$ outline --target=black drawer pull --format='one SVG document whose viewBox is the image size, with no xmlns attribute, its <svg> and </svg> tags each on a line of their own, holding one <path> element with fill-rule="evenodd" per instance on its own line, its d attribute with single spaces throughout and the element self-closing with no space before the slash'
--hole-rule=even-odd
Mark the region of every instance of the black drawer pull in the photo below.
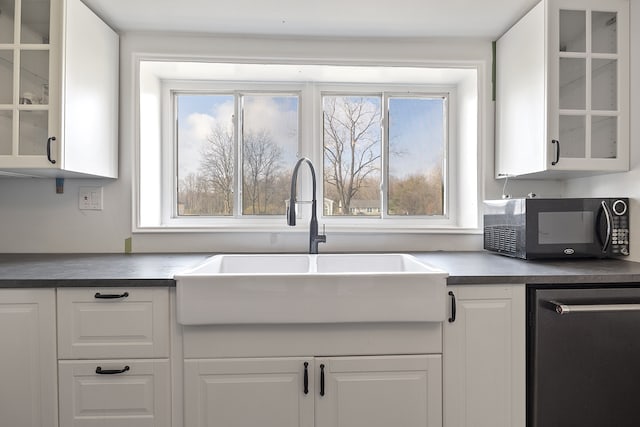
<svg viewBox="0 0 640 427">
<path fill-rule="evenodd" d="M 125 292 L 122 294 L 102 294 L 98 292 L 93 296 L 97 299 L 112 299 L 125 298 L 129 296 L 129 292 Z"/>
<path fill-rule="evenodd" d="M 320 371 L 321 369 L 320 378 L 320 396 L 324 396 L 325 394 L 325 375 L 324 370 L 325 366 L 324 364 L 320 364 Z"/>
<path fill-rule="evenodd" d="M 107 375 L 120 374 L 126 372 L 130 370 L 130 366 L 125 366 L 123 369 L 119 370 L 104 370 L 99 366 L 95 369 L 96 374 Z"/>
<path fill-rule="evenodd" d="M 54 136 L 48 138 L 46 146 L 46 152 L 48 161 L 53 164 L 56 164 L 56 160 L 52 159 L 51 152 L 51 143 L 52 141 L 56 141 L 56 137 Z"/>
<path fill-rule="evenodd" d="M 304 373 L 303 382 L 304 390 L 303 390 L 305 395 L 308 394 L 309 390 L 308 385 L 308 362 L 304 362 Z"/>
<path fill-rule="evenodd" d="M 449 291 L 448 294 L 451 298 L 451 317 L 448 318 L 448 322 L 451 323 L 455 322 L 456 318 L 456 299 L 455 294 L 451 291 Z"/>
<path fill-rule="evenodd" d="M 560 159 L 560 144 L 559 140 L 552 140 L 551 143 L 555 145 L 556 149 L 555 156 L 555 160 L 551 162 L 551 165 L 557 165 Z"/>
</svg>

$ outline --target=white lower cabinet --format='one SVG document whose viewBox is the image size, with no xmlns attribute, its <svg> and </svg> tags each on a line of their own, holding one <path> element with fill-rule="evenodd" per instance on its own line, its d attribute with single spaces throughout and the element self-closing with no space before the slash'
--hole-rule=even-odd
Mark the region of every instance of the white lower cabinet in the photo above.
<svg viewBox="0 0 640 427">
<path fill-rule="evenodd" d="M 169 314 L 168 289 L 158 288 L 62 288 L 57 291 L 58 319 L 58 355 L 60 359 L 152 358 L 169 358 Z"/>
<path fill-rule="evenodd" d="M 171 378 L 169 356 L 169 305 L 168 288 L 134 288 L 62 288 L 57 290 L 58 318 L 58 357 L 60 426 L 68 427 L 171 427 Z"/>
<path fill-rule="evenodd" d="M 392 426 L 415 427 L 429 427 L 442 426 L 442 360 L 440 354 L 432 355 L 316 358 L 316 378 L 319 370 L 325 374 L 324 397 L 321 392 L 316 395 L 316 427 L 336 427 L 340 426 L 359 427 L 385 427 Z"/>
<path fill-rule="evenodd" d="M 184 397 L 185 426 L 212 426 L 313 427 L 314 407 L 313 376 L 313 358 L 249 358 L 247 359 L 220 359 L 186 360 L 184 373 L 185 381 Z M 304 363 L 307 363 L 308 392 L 304 394 Z"/>
<path fill-rule="evenodd" d="M 57 383 L 56 366 L 55 289 L 0 289 L 0 425 L 10 427 L 54 427 L 58 425 L 57 406 Z"/>
<path fill-rule="evenodd" d="M 361 326 L 265 327 L 258 328 L 196 327 L 171 329 L 175 335 L 169 350 L 169 325 L 176 320 L 169 315 L 169 290 L 161 288 L 103 289 L 80 288 L 42 289 L 0 289 L 0 425 L 15 427 L 333 427 L 525 427 L 525 285 L 450 285 L 451 319 L 442 324 L 421 324 Z M 363 354 L 358 356 L 277 357 L 277 351 L 286 354 Z"/>
<path fill-rule="evenodd" d="M 168 359 L 162 360 L 133 360 L 67 361 L 59 361 L 59 381 L 60 424 L 66 427 L 170 427 L 170 380 Z"/>
<path fill-rule="evenodd" d="M 444 371 L 444 427 L 525 427 L 525 317 L 525 285 L 461 285 L 447 287 L 452 301 L 451 318 L 444 325 L 443 367 Z"/>
<path fill-rule="evenodd" d="M 324 357 L 209 359 L 186 360 L 184 376 L 185 427 L 214 427 L 247 426 L 276 427 L 331 427 L 335 426 L 364 427 L 384 427 L 395 425 L 406 427 L 433 427 L 442 425 L 442 376 L 440 355 Z"/>
</svg>

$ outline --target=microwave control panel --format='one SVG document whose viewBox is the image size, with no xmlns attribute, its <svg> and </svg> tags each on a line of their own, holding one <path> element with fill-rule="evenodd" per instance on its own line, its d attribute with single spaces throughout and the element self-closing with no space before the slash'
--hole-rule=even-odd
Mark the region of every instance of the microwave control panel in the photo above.
<svg viewBox="0 0 640 427">
<path fill-rule="evenodd" d="M 629 255 L 629 227 L 628 208 L 627 203 L 623 200 L 615 200 L 612 205 L 612 210 L 613 214 L 612 223 L 611 250 L 614 255 Z"/>
</svg>

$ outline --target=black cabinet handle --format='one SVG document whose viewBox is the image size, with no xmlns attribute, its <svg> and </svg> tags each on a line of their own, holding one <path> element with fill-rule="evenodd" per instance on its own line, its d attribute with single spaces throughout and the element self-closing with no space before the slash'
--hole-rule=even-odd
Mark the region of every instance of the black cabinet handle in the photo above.
<svg viewBox="0 0 640 427">
<path fill-rule="evenodd" d="M 325 366 L 324 364 L 320 364 L 320 371 L 321 369 L 320 378 L 320 396 L 324 396 L 325 394 L 325 385 L 324 370 Z"/>
<path fill-rule="evenodd" d="M 452 323 L 455 322 L 456 318 L 456 299 L 455 294 L 451 291 L 449 291 L 447 295 L 451 296 L 451 317 L 449 317 L 448 322 Z"/>
<path fill-rule="evenodd" d="M 56 164 L 56 160 L 52 159 L 51 154 L 51 143 L 52 141 L 56 141 L 56 137 L 54 136 L 48 138 L 46 148 L 47 154 L 47 158 L 50 163 L 55 164 Z"/>
<path fill-rule="evenodd" d="M 112 299 L 125 298 L 129 296 L 129 292 L 125 292 L 121 294 L 102 294 L 98 292 L 93 296 L 97 299 Z"/>
<path fill-rule="evenodd" d="M 305 396 L 309 392 L 308 385 L 308 362 L 304 362 L 304 374 L 303 378 L 304 392 Z"/>
<path fill-rule="evenodd" d="M 551 143 L 555 145 L 556 149 L 556 156 L 555 161 L 553 161 L 552 160 L 551 165 L 555 165 L 559 162 L 560 158 L 560 144 L 559 140 L 552 140 Z"/>
<path fill-rule="evenodd" d="M 119 370 L 104 370 L 99 366 L 97 367 L 96 368 L 96 374 L 107 375 L 120 374 L 126 372 L 130 370 L 130 366 L 125 366 L 123 369 Z"/>
</svg>

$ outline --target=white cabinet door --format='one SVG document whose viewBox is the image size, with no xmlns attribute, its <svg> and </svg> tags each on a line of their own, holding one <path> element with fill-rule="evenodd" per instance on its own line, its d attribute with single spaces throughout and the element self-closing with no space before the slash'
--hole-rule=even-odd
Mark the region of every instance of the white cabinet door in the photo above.
<svg viewBox="0 0 640 427">
<path fill-rule="evenodd" d="M 67 361 L 59 361 L 60 425 L 66 427 L 171 427 L 171 408 L 169 360 L 133 360 Z"/>
<path fill-rule="evenodd" d="M 0 289 L 0 425 L 20 427 L 57 427 L 57 381 L 55 343 L 55 289 Z"/>
<path fill-rule="evenodd" d="M 64 74 L 62 76 L 63 99 L 59 131 L 60 167 L 70 172 L 103 177 L 118 178 L 118 116 L 119 72 L 119 36 L 80 0 L 64 0 L 65 5 L 63 23 L 64 30 L 62 60 Z"/>
<path fill-rule="evenodd" d="M 53 167 L 46 158 L 47 143 L 54 118 L 53 109 L 54 100 L 50 98 L 50 88 L 55 81 L 56 75 L 52 73 L 55 53 L 58 48 L 56 24 L 50 26 L 59 12 L 60 4 L 55 1 L 39 1 L 32 4 L 15 0 L 3 3 L 0 36 L 0 165 L 12 167 Z"/>
<path fill-rule="evenodd" d="M 629 0 L 543 0 L 497 41 L 496 56 L 496 175 L 546 178 L 572 177 L 604 172 L 626 171 L 629 167 Z"/>
<path fill-rule="evenodd" d="M 462 285 L 447 287 L 455 300 L 455 311 L 450 322 L 445 322 L 443 355 L 444 375 L 444 426 L 449 427 L 525 427 L 525 285 Z"/>
<path fill-rule="evenodd" d="M 184 397 L 185 427 L 314 427 L 313 358 L 269 358 L 267 359 L 228 359 L 186 360 L 184 372 Z M 307 363 L 308 392 L 305 394 L 305 363 Z"/>
<path fill-rule="evenodd" d="M 316 427 L 387 427 L 391 426 L 414 427 L 442 427 L 442 373 L 441 355 L 418 355 L 411 356 L 336 357 L 316 359 L 316 380 L 320 384 L 316 391 Z M 319 391 L 324 380 L 323 393 Z"/>
<path fill-rule="evenodd" d="M 629 0 L 548 0 L 548 28 L 547 53 L 549 106 L 548 125 L 549 162 L 551 170 L 594 170 L 611 171 L 628 170 L 629 163 Z"/>
<path fill-rule="evenodd" d="M 11 0 L 3 2 L 0 35 L 0 176 L 7 175 L 50 177 L 100 177 L 117 178 L 119 42 L 119 36 L 80 0 L 54 0 L 40 1 Z"/>
<path fill-rule="evenodd" d="M 58 353 L 60 359 L 146 358 L 169 357 L 169 315 L 168 288 L 133 288 L 62 288 L 58 290 Z"/>
</svg>

